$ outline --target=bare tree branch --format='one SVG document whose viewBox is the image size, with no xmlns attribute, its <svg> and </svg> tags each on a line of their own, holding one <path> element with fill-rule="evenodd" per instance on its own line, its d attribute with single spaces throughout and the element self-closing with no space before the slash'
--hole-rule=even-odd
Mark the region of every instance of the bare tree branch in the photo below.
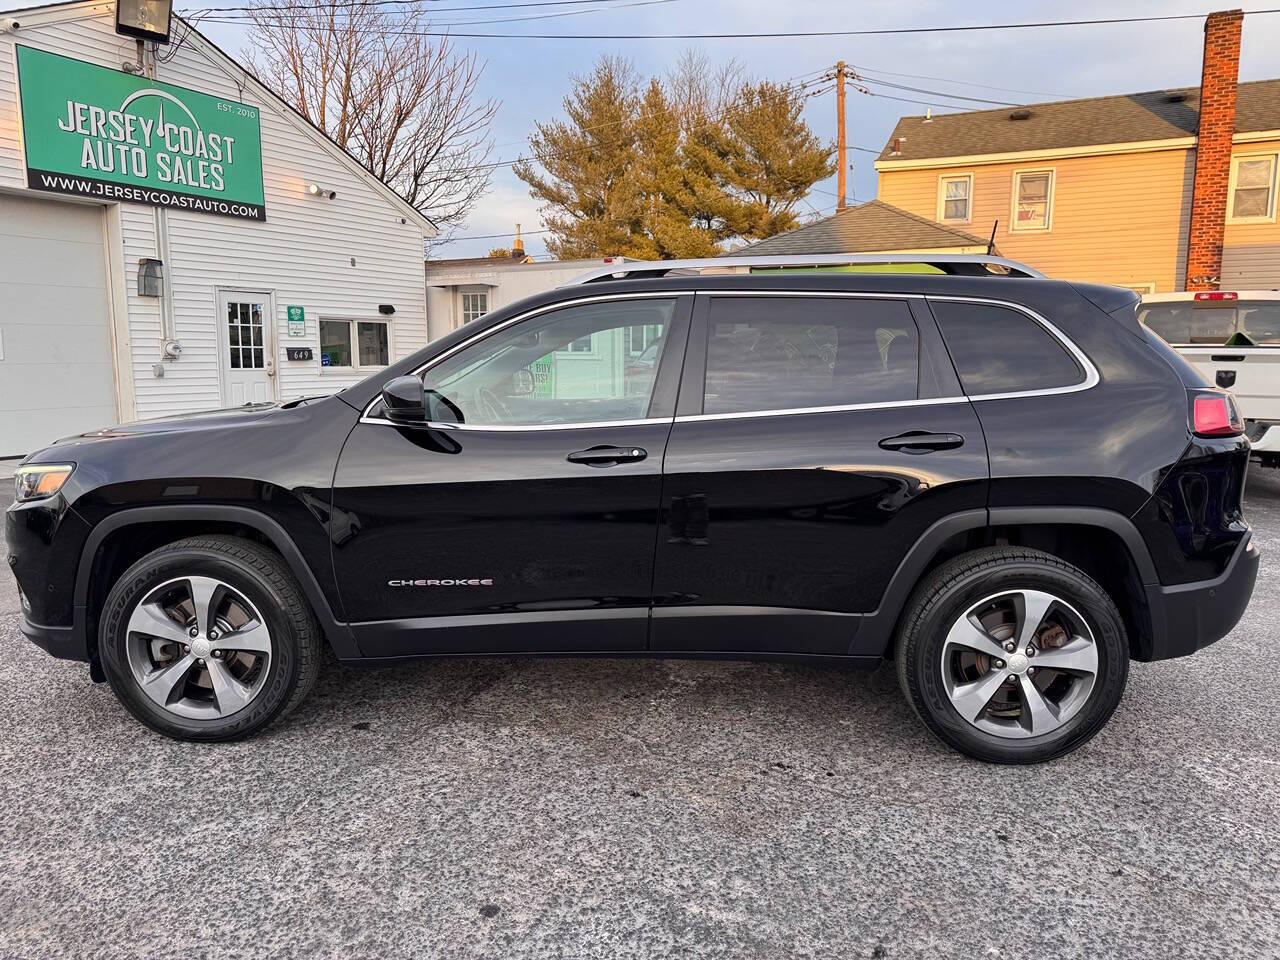
<svg viewBox="0 0 1280 960">
<path fill-rule="evenodd" d="M 493 149 L 488 129 L 499 105 L 493 99 L 481 99 L 476 90 L 485 66 L 474 53 L 460 51 L 446 38 L 422 36 L 429 25 L 419 10 L 395 11 L 368 1 L 339 8 L 326 0 L 304 0 L 310 6 L 285 10 L 261 3 L 250 11 L 254 29 L 245 56 L 256 75 L 440 228 L 440 242 L 463 221 L 490 184 L 491 168 L 485 165 Z"/>
</svg>

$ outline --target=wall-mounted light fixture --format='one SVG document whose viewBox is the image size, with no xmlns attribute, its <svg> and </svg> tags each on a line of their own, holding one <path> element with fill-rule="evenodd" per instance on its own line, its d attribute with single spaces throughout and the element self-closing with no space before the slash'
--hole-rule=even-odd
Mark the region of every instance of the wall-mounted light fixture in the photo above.
<svg viewBox="0 0 1280 960">
<path fill-rule="evenodd" d="M 379 313 L 387 316 L 394 315 L 396 311 L 394 305 L 390 304 L 379 304 L 378 307 Z"/>
<path fill-rule="evenodd" d="M 116 32 L 120 34 L 164 44 L 169 43 L 172 17 L 172 0 L 116 0 Z"/>
<path fill-rule="evenodd" d="M 144 297 L 163 297 L 163 261 L 157 259 L 143 258 L 139 260 L 138 277 L 138 295 Z"/>
<path fill-rule="evenodd" d="M 324 188 L 318 184 L 313 182 L 307 186 L 307 193 L 313 196 L 322 197 L 332 200 L 336 198 L 336 191 Z"/>
</svg>

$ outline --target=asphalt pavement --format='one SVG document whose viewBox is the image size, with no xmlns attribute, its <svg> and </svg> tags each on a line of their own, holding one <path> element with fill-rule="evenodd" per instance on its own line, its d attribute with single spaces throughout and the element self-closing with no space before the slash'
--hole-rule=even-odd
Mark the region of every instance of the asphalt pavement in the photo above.
<svg viewBox="0 0 1280 960">
<path fill-rule="evenodd" d="M 789 665 L 621 660 L 446 660 L 375 671 L 331 665 L 308 701 L 286 721 L 247 743 L 207 746 L 175 743 L 140 728 L 82 665 L 52 660 L 19 636 L 15 584 L 0 571 L 0 957 L 153 958 L 859 958 L 1260 958 L 1280 956 L 1280 472 L 1252 470 L 1246 496 L 1264 564 L 1251 607 L 1231 637 L 1189 659 L 1134 666 L 1123 703 L 1107 728 L 1080 752 L 1044 766 L 990 767 L 949 752 L 913 718 L 888 668 L 872 673 Z"/>
</svg>

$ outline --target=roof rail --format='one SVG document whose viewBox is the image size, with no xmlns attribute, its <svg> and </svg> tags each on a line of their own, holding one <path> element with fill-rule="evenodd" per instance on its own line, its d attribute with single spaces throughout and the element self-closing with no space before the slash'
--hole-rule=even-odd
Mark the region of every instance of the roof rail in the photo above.
<svg viewBox="0 0 1280 960">
<path fill-rule="evenodd" d="M 715 258 L 661 261 L 606 260 L 602 265 L 579 276 L 564 285 L 569 286 L 614 279 L 636 279 L 669 276 L 731 275 L 779 269 L 823 268 L 862 265 L 888 266 L 902 264 L 919 264 L 933 267 L 946 274 L 957 275 L 1043 278 L 1044 274 L 1025 264 L 1001 257 L 975 254 L 825 254 L 819 255 L 751 256 L 724 256 Z"/>
</svg>

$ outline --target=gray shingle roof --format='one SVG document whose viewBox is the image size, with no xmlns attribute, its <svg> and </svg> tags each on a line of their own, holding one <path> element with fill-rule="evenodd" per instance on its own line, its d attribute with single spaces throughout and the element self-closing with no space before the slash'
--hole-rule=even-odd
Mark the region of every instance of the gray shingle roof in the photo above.
<svg viewBox="0 0 1280 960">
<path fill-rule="evenodd" d="M 848 207 L 827 218 L 727 253 L 723 256 L 791 255 L 863 253 L 985 245 L 987 241 L 959 230 L 933 222 L 881 201 L 875 200 L 853 207 Z"/>
<path fill-rule="evenodd" d="M 1199 87 L 1195 87 L 1028 105 L 1024 108 L 1007 108 L 937 115 L 927 122 L 920 116 L 901 117 L 878 159 L 883 160 L 913 160 L 1180 138 L 1196 134 L 1199 114 Z M 1235 132 L 1239 133 L 1280 129 L 1280 78 L 1238 84 Z M 1031 117 L 1021 120 L 1009 119 L 1014 109 L 1029 109 Z M 890 155 L 896 138 L 902 138 L 899 155 Z"/>
</svg>

